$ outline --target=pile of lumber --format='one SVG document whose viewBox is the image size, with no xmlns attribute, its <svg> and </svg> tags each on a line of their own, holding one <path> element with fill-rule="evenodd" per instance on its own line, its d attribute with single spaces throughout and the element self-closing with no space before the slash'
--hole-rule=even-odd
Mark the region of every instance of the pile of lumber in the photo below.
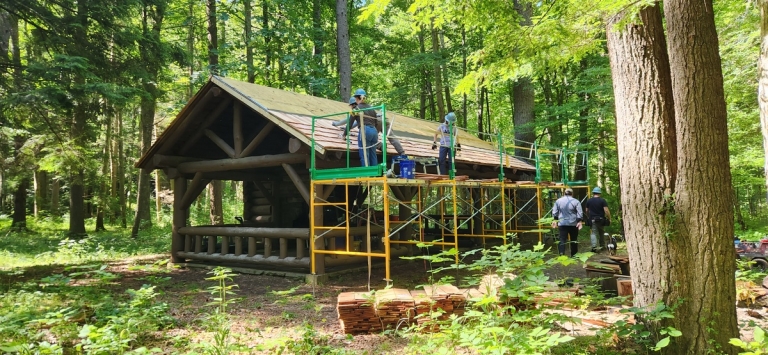
<svg viewBox="0 0 768 355">
<path fill-rule="evenodd" d="M 369 293 L 357 292 L 347 292 L 339 294 L 338 298 L 337 311 L 341 328 L 345 334 L 355 334 L 382 331 L 382 324 L 377 314 L 372 300 L 373 296 Z"/>
<path fill-rule="evenodd" d="M 409 325 L 415 316 L 415 305 L 414 300 L 409 291 L 405 289 L 398 289 L 392 288 L 376 292 L 375 297 L 375 313 L 379 318 L 384 329 L 395 329 L 399 324 Z"/>
<path fill-rule="evenodd" d="M 452 285 L 431 285 L 429 286 L 424 286 L 425 293 L 438 309 L 442 309 L 446 313 L 439 319 L 445 319 L 452 314 L 463 315 L 467 300 L 465 295 L 466 291 L 463 291 Z"/>
</svg>

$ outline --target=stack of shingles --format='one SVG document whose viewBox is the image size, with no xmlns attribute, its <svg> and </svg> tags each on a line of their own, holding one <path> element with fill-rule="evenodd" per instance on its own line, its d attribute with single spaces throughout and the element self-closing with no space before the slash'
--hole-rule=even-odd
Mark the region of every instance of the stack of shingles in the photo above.
<svg viewBox="0 0 768 355">
<path fill-rule="evenodd" d="M 409 291 L 405 289 L 390 288 L 385 290 L 377 291 L 375 295 L 376 315 L 380 318 L 382 326 L 386 329 L 393 329 L 403 325 L 408 326 L 415 316 L 415 302 Z"/>
<path fill-rule="evenodd" d="M 339 294 L 337 308 L 340 325 L 345 334 L 355 334 L 382 331 L 382 325 L 380 320 L 376 313 L 372 300 L 373 296 L 369 293 L 357 292 L 347 292 Z"/>
<path fill-rule="evenodd" d="M 463 315 L 464 308 L 466 304 L 466 298 L 461 290 L 452 285 L 432 285 L 423 287 L 426 294 L 434 303 L 437 308 L 442 309 L 445 313 L 439 319 L 447 319 L 452 314 Z"/>
</svg>

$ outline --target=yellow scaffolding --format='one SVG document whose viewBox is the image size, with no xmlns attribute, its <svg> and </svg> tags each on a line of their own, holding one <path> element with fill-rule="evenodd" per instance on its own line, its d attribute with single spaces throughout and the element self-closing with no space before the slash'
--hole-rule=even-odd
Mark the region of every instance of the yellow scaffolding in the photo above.
<svg viewBox="0 0 768 355">
<path fill-rule="evenodd" d="M 528 183 L 518 184 L 507 181 L 484 181 L 426 180 L 379 177 L 362 177 L 325 180 L 312 180 L 310 184 L 310 225 L 311 273 L 317 274 L 317 257 L 346 257 L 383 258 L 385 263 L 385 280 L 391 280 L 390 263 L 393 255 L 400 255 L 404 252 L 411 253 L 416 245 L 436 246 L 442 248 L 459 248 L 464 241 L 474 246 L 480 240 L 483 247 L 487 245 L 487 238 L 499 239 L 504 244 L 512 233 L 537 233 L 540 243 L 544 238 L 545 230 L 540 227 L 538 222 L 550 214 L 554 196 L 558 197 L 567 188 L 588 188 L 588 186 L 575 186 L 560 184 Z M 381 245 L 374 249 L 372 235 L 380 235 Z M 336 219 L 321 212 L 326 209 L 335 212 Z M 337 245 L 337 239 L 344 239 L 343 246 Z M 333 201 L 327 200 L 335 190 Z M 357 196 L 350 196 L 351 191 L 355 191 Z M 398 212 L 398 218 L 394 218 L 394 212 Z M 460 261 L 457 253 L 454 261 Z M 393 245 L 398 252 L 393 254 Z M 343 187 L 344 193 L 338 190 Z"/>
</svg>

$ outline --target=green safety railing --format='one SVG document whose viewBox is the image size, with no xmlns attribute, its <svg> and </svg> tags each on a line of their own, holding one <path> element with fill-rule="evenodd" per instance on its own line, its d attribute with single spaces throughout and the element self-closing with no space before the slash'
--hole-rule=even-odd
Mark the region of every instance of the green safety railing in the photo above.
<svg viewBox="0 0 768 355">
<path fill-rule="evenodd" d="M 382 105 L 361 109 L 318 116 L 312 116 L 311 141 L 310 175 L 313 180 L 321 180 L 336 179 L 358 177 L 367 177 L 382 176 L 386 166 L 387 152 L 386 105 Z M 345 116 L 347 121 L 346 126 L 351 128 L 350 120 L 351 116 L 369 110 L 376 110 L 380 109 L 382 114 L 382 162 L 376 165 L 371 166 L 355 167 L 350 167 L 350 133 L 345 127 L 346 153 L 346 168 L 316 169 L 316 141 L 315 137 L 316 123 L 317 119 L 327 119 L 332 117 Z M 364 127 L 364 122 L 362 118 L 359 122 L 358 129 Z"/>
</svg>

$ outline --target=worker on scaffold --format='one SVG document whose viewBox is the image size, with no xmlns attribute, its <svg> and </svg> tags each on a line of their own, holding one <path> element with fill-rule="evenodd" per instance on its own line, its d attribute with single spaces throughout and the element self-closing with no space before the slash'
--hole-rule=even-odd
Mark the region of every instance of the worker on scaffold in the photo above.
<svg viewBox="0 0 768 355">
<path fill-rule="evenodd" d="M 378 142 L 378 132 L 376 128 L 376 113 L 366 101 L 366 93 L 364 89 L 357 89 L 353 95 L 357 105 L 357 110 L 363 110 L 362 112 L 352 113 L 347 123 L 346 134 L 348 134 L 356 122 L 359 128 L 358 143 L 358 149 L 360 157 L 361 166 L 373 166 L 378 165 L 376 150 L 376 146 Z"/>
<path fill-rule="evenodd" d="M 455 125 L 456 121 L 456 116 L 453 112 L 449 112 L 445 117 L 445 122 L 439 125 L 434 135 L 433 140 L 432 150 L 437 149 L 438 140 L 438 136 L 440 136 L 439 142 L 440 146 L 438 158 L 438 174 L 443 175 L 448 175 L 448 169 L 452 168 L 452 164 L 454 157 L 451 153 L 451 143 L 455 144 L 456 150 L 457 152 L 461 151 L 461 146 L 458 135 L 458 130 Z"/>
</svg>

